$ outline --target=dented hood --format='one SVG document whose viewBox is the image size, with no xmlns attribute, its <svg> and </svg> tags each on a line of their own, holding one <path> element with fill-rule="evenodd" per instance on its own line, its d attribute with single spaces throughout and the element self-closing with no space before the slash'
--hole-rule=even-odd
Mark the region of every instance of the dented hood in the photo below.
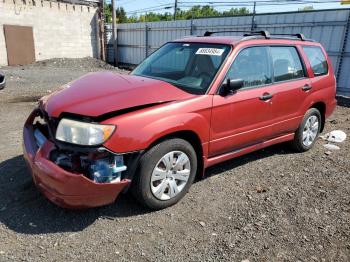
<svg viewBox="0 0 350 262">
<path fill-rule="evenodd" d="M 93 117 L 100 116 L 107 113 L 129 108 L 185 99 L 194 96 L 166 82 L 158 80 L 143 77 L 128 75 L 122 75 L 110 72 L 100 72 L 86 75 L 66 86 L 61 90 L 43 98 L 40 102 L 45 111 L 52 117 L 59 117 L 63 112 Z"/>
</svg>

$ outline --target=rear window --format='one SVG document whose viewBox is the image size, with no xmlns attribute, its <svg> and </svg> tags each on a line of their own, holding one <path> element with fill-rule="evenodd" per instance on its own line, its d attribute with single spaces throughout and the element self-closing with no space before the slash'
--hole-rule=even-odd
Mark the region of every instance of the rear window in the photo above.
<svg viewBox="0 0 350 262">
<path fill-rule="evenodd" d="M 303 48 L 307 56 L 310 63 L 315 76 L 327 75 L 328 71 L 328 66 L 327 61 L 320 47 L 314 46 L 304 46 Z"/>
<path fill-rule="evenodd" d="M 280 46 L 276 47 L 271 47 L 271 54 L 274 70 L 274 78 L 275 82 L 287 81 L 304 77 L 304 70 L 297 51 L 295 47 L 285 47 Z"/>
</svg>

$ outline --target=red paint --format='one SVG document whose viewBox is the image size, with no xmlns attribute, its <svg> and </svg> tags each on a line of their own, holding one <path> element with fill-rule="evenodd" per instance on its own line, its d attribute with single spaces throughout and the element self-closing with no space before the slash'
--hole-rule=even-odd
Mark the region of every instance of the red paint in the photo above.
<svg viewBox="0 0 350 262">
<path fill-rule="evenodd" d="M 34 182 L 37 187 L 49 200 L 58 205 L 67 208 L 83 208 L 94 207 L 109 204 L 115 201 L 117 195 L 131 182 L 128 180 L 124 180 L 119 183 L 107 184 L 99 184 L 90 180 L 81 174 L 76 174 L 68 172 L 64 170 L 49 160 L 49 154 L 54 146 L 48 139 L 46 142 L 40 149 L 36 150 L 36 146 L 30 124 L 34 117 L 33 113 L 29 118 L 24 127 L 23 136 L 24 157 L 29 168 L 30 168 Z"/>
<path fill-rule="evenodd" d="M 294 137 L 294 133 L 290 134 L 288 134 L 281 136 L 265 141 L 259 143 L 251 146 L 248 146 L 242 149 L 239 149 L 214 157 L 211 158 L 206 161 L 206 167 L 208 167 L 227 160 L 258 150 L 272 145 L 292 140 Z"/>
<path fill-rule="evenodd" d="M 132 107 L 160 102 L 185 99 L 193 96 L 163 81 L 131 75 L 121 75 L 110 72 L 100 72 L 96 73 L 90 73 L 71 83 L 67 87 L 56 93 L 43 99 L 43 107 L 48 114 L 53 117 L 59 117 L 62 112 L 67 112 L 80 115 L 84 115 L 94 117 L 110 112 Z"/>
<path fill-rule="evenodd" d="M 43 99 L 42 106 L 50 117 L 58 117 L 64 112 L 93 117 L 123 109 L 161 102 L 169 102 L 109 118 L 102 123 L 117 125 L 116 130 L 112 136 L 103 146 L 114 152 L 121 153 L 143 150 L 148 148 L 159 139 L 177 132 L 188 131 L 196 135 L 201 142 L 204 162 L 204 167 L 277 143 L 291 140 L 306 111 L 316 103 L 320 103 L 325 106 L 325 117 L 329 116 L 336 106 L 335 93 L 335 80 L 331 63 L 328 57 L 329 75 L 314 77 L 309 62 L 301 46 L 306 45 L 321 46 L 317 43 L 305 41 L 265 39 L 242 41 L 236 37 L 195 37 L 176 41 L 227 44 L 231 44 L 233 48 L 213 82 L 206 95 L 192 95 L 162 81 L 141 77 L 120 75 L 112 73 L 101 73 L 89 74 L 72 83 L 65 89 Z M 43 147 L 37 150 L 33 138 L 31 124 L 34 115 L 30 115 L 24 129 L 24 155 L 32 171 L 35 184 L 53 202 L 61 206 L 77 208 L 103 205 L 113 202 L 119 193 L 130 181 L 126 180 L 116 184 L 96 184 L 82 175 L 69 173 L 48 160 L 48 155 L 53 146 L 52 142 L 46 142 Z M 258 88 L 242 90 L 232 95 L 220 96 L 217 92 L 232 62 L 241 49 L 255 45 L 291 45 L 296 46 L 305 65 L 308 77 L 294 81 L 283 82 Z M 265 102 L 258 98 L 267 92 L 274 96 Z M 312 85 L 312 90 L 306 92 L 301 89 L 306 84 Z"/>
</svg>

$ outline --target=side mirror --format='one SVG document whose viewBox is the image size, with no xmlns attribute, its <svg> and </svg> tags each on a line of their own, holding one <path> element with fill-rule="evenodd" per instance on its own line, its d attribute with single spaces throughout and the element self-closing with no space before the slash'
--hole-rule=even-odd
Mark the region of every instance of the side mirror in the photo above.
<svg viewBox="0 0 350 262">
<path fill-rule="evenodd" d="M 241 79 L 234 79 L 232 80 L 228 78 L 225 81 L 222 85 L 220 89 L 220 95 L 224 96 L 229 94 L 233 93 L 239 89 L 243 87 L 244 83 L 245 82 Z"/>
<path fill-rule="evenodd" d="M 5 87 L 5 76 L 1 74 L 0 75 L 0 90 L 4 89 Z"/>
</svg>

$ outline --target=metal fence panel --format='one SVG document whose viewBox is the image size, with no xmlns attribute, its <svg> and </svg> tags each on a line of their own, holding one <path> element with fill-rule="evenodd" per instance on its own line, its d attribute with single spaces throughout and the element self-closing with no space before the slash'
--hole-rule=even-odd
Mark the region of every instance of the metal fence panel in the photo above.
<svg viewBox="0 0 350 262">
<path fill-rule="evenodd" d="M 350 9 L 339 9 L 337 10 L 330 10 L 265 14 L 257 14 L 255 17 L 256 30 L 267 30 L 273 33 L 303 33 L 306 37 L 314 39 L 322 43 L 329 55 L 333 65 L 335 73 L 338 77 L 338 94 L 350 95 L 350 35 L 349 29 Z M 118 62 L 122 64 L 137 65 L 146 57 L 166 42 L 189 35 L 203 35 L 205 31 L 234 30 L 245 30 L 250 31 L 252 20 L 251 14 L 246 16 L 224 17 L 158 22 L 123 24 L 118 25 Z M 110 63 L 114 60 L 112 43 L 108 34 L 107 39 L 107 58 Z M 226 33 L 222 35 L 236 35 L 233 33 Z M 106 29 L 107 34 L 110 29 Z M 109 24 L 106 28 L 110 28 Z"/>
</svg>

